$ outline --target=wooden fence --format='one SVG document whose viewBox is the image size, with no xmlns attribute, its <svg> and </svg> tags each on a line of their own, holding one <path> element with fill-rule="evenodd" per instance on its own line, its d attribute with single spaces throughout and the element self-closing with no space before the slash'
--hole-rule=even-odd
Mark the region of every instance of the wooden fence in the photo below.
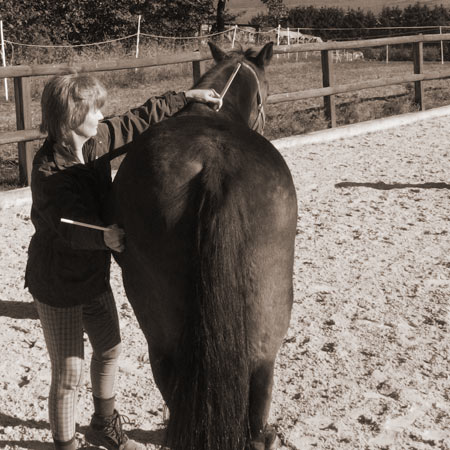
<svg viewBox="0 0 450 450">
<path fill-rule="evenodd" d="M 331 127 L 336 127 L 336 118 L 335 95 L 371 88 L 415 82 L 415 101 L 421 110 L 425 110 L 424 101 L 424 81 L 438 79 L 450 78 L 450 68 L 438 74 L 423 72 L 423 44 L 429 42 L 450 41 L 450 33 L 444 34 L 423 35 L 352 41 L 293 45 L 275 47 L 275 54 L 282 54 L 317 51 L 321 52 L 322 74 L 322 88 L 272 95 L 267 99 L 270 104 L 303 99 L 323 97 L 325 113 Z M 21 182 L 30 184 L 32 160 L 33 156 L 31 141 L 44 138 L 40 131 L 31 128 L 31 103 L 30 78 L 40 76 L 61 75 L 75 72 L 79 73 L 107 71 L 159 66 L 191 62 L 194 83 L 201 75 L 203 62 L 212 58 L 208 53 L 192 52 L 181 55 L 113 61 L 91 62 L 75 64 L 41 65 L 30 66 L 26 65 L 0 67 L 0 78 L 14 78 L 14 85 L 17 131 L 0 133 L 0 144 L 18 143 L 19 161 L 19 174 Z M 413 44 L 413 72 L 402 76 L 370 80 L 356 83 L 340 85 L 335 85 L 332 54 L 333 50 L 358 49 L 400 44 Z"/>
</svg>

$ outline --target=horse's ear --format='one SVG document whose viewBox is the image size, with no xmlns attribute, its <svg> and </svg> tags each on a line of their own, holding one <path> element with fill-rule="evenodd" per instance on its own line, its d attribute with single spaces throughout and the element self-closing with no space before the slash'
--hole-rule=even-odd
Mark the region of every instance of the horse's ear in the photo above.
<svg viewBox="0 0 450 450">
<path fill-rule="evenodd" d="M 268 42 L 262 49 L 259 53 L 256 58 L 256 64 L 260 67 L 264 67 L 268 65 L 273 55 L 273 42 Z"/>
<path fill-rule="evenodd" d="M 211 53 L 215 61 L 218 63 L 224 60 L 226 57 L 227 56 L 225 52 L 224 52 L 217 46 L 213 43 L 212 42 L 208 42 L 208 44 L 210 48 Z"/>
</svg>

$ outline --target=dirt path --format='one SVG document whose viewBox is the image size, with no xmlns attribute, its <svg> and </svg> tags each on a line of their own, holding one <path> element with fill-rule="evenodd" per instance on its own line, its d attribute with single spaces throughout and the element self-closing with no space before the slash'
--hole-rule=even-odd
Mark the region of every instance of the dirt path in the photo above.
<svg viewBox="0 0 450 450">
<path fill-rule="evenodd" d="M 348 450 L 361 449 L 450 449 L 450 377 L 449 349 L 450 248 L 449 231 L 450 209 L 450 145 L 449 118 L 444 117 L 328 144 L 310 145 L 284 154 L 293 174 L 298 192 L 299 212 L 295 267 L 295 302 L 290 328 L 278 359 L 271 419 L 288 449 Z M 40 327 L 30 296 L 23 288 L 23 274 L 28 242 L 33 230 L 29 217 L 29 206 L 10 208 L 0 212 L 0 257 L 1 261 L 0 284 L 0 448 L 48 450 L 52 448 L 46 410 L 49 379 L 49 366 Z M 163 427 L 163 410 L 160 396 L 152 381 L 145 342 L 124 295 L 118 269 L 114 266 L 113 283 L 121 319 L 125 351 L 121 362 L 118 396 L 119 407 L 134 423 L 132 437 L 146 443 L 148 449 L 159 448 Z M 91 413 L 88 369 L 80 394 L 79 420 L 81 433 Z M 86 357 L 91 353 L 86 344 Z"/>
</svg>

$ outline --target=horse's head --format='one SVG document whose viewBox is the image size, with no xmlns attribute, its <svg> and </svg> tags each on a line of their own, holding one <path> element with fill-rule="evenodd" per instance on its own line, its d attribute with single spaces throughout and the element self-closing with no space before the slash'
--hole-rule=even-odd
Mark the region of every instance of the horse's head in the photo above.
<svg viewBox="0 0 450 450">
<path fill-rule="evenodd" d="M 240 67 L 223 98 L 223 105 L 220 112 L 231 118 L 243 120 L 253 129 L 262 133 L 265 122 L 264 104 L 268 94 L 268 84 L 265 77 L 264 70 L 272 58 L 273 52 L 273 43 L 269 42 L 260 51 L 250 48 L 245 51 L 241 49 L 227 53 L 223 51 L 213 43 L 209 43 L 210 49 L 216 65 L 202 77 L 196 87 L 213 88 L 219 93 L 223 91 L 234 70 L 240 63 Z"/>
</svg>

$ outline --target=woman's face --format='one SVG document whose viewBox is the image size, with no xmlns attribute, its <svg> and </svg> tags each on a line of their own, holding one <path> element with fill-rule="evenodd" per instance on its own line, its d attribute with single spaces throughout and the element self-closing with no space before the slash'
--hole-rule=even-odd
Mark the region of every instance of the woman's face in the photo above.
<svg viewBox="0 0 450 450">
<path fill-rule="evenodd" d="M 91 107 L 87 114 L 83 123 L 73 131 L 77 134 L 88 139 L 96 135 L 97 133 L 97 129 L 99 121 L 103 119 L 103 115 L 100 109 L 96 109 L 95 107 Z"/>
</svg>

